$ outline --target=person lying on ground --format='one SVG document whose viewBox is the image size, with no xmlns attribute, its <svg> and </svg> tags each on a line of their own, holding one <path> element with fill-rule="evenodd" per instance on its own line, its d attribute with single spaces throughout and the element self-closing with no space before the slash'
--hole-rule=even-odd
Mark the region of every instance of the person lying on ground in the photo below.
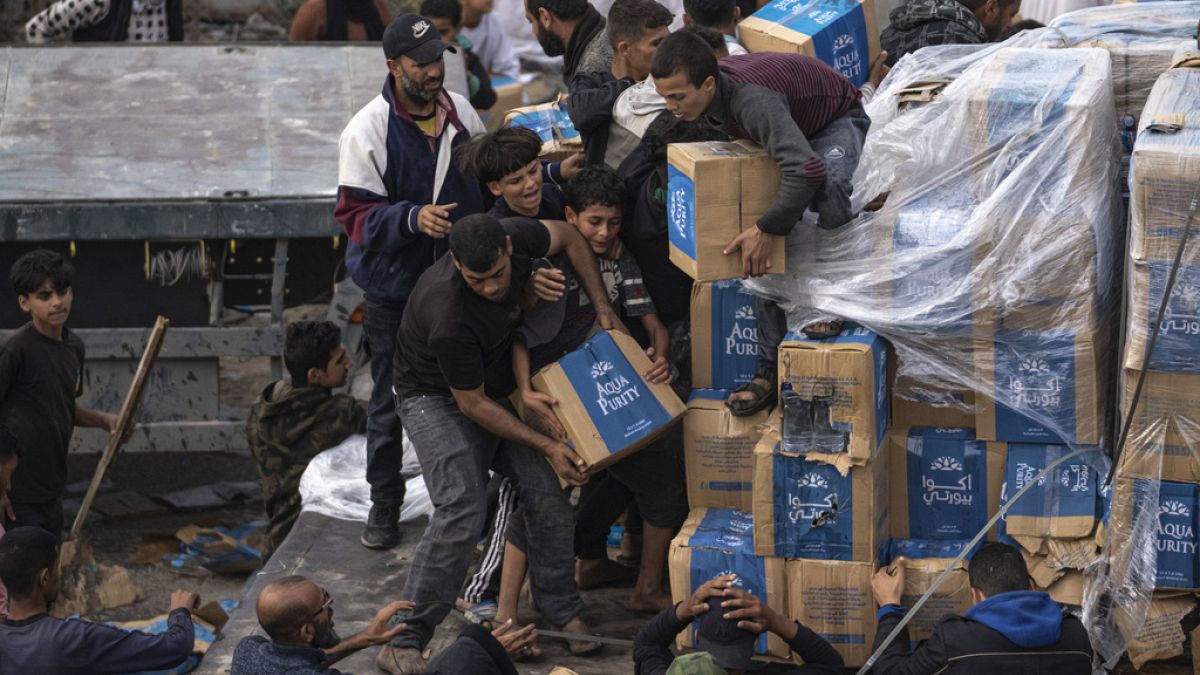
<svg viewBox="0 0 1200 675">
<path fill-rule="evenodd" d="M 58 538 L 38 527 L 18 527 L 8 531 L 0 541 L 0 580 L 8 591 L 8 617 L 0 620 L 0 675 L 51 673 L 58 675 L 97 675 L 168 669 L 180 664 L 193 652 L 195 635 L 190 610 L 197 606 L 199 599 L 195 593 L 177 589 L 171 596 L 167 631 L 154 635 L 136 631 L 129 631 L 77 619 L 65 620 L 51 617 L 47 610 L 57 600 L 59 588 Z"/>
<path fill-rule="evenodd" d="M 816 211 L 820 229 L 838 229 L 852 220 L 851 182 L 870 123 L 861 103 L 861 93 L 845 77 L 815 58 L 797 54 L 755 53 L 718 59 L 707 43 L 697 35 L 679 31 L 662 42 L 650 68 L 657 92 L 666 99 L 668 110 L 681 120 L 702 121 L 734 138 L 751 140 L 761 145 L 779 165 L 782 177 L 774 202 L 760 218 L 726 245 L 725 255 L 741 253 L 743 278 L 770 273 L 772 252 L 792 232 L 806 208 Z M 749 415 L 772 406 L 778 396 L 775 390 L 778 345 L 787 329 L 786 318 L 778 303 L 756 296 L 755 312 L 759 327 L 758 371 L 752 381 L 736 390 L 727 403 L 734 415 Z M 839 319 L 806 325 L 803 330 L 813 339 L 835 337 L 843 328 Z M 812 247 L 819 243 L 815 239 L 805 243 Z"/>
<path fill-rule="evenodd" d="M 782 638 L 805 665 L 787 672 L 798 675 L 837 674 L 842 672 L 843 658 L 825 639 L 800 623 L 786 618 L 755 596 L 736 586 L 736 574 L 720 575 L 702 584 L 690 598 L 664 610 L 639 630 L 634 640 L 635 675 L 675 675 L 687 673 L 739 674 L 762 667 L 753 661 L 755 646 L 763 632 L 770 632 Z M 671 642 L 698 617 L 699 623 L 696 651 L 677 658 L 670 650 Z"/>
<path fill-rule="evenodd" d="M 83 390 L 85 353 L 84 342 L 66 326 L 72 306 L 75 269 L 61 254 L 40 248 L 22 256 L 11 267 L 10 280 L 22 311 L 30 315 L 30 322 L 12 332 L 0 346 L 0 425 L 6 426 L 25 451 L 20 465 L 14 473 L 9 497 L 0 496 L 0 518 L 9 529 L 25 526 L 39 526 L 59 538 L 63 529 L 62 499 L 66 488 L 68 451 L 75 426 L 99 428 L 111 434 L 116 432 L 118 416 L 88 409 L 77 401 Z M 124 432 L 127 441 L 135 429 L 132 424 Z"/>
<path fill-rule="evenodd" d="M 323 451 L 339 444 L 352 434 L 365 432 L 367 410 L 349 394 L 334 394 L 332 390 L 344 386 L 353 363 L 347 350 L 342 346 L 340 329 L 331 322 L 299 321 L 287 326 L 283 360 L 292 381 L 278 380 L 266 386 L 252 407 L 246 423 L 246 435 L 262 480 L 263 499 L 268 518 L 267 537 L 267 558 L 281 544 L 299 516 L 302 507 L 299 488 L 301 478 L 310 461 Z"/>
<path fill-rule="evenodd" d="M 466 577 L 473 550 L 486 521 L 486 486 L 490 469 L 507 476 L 516 484 L 522 508 L 518 518 L 527 531 L 537 533 L 537 546 L 530 556 L 532 596 L 547 620 L 573 634 L 588 633 L 573 572 L 573 513 L 558 480 L 577 486 L 586 483 L 585 462 L 564 442 L 533 430 L 516 417 L 509 397 L 516 388 L 511 361 L 512 336 L 532 295 L 533 260 L 565 252 L 604 329 L 624 329 L 610 303 L 594 256 L 584 237 L 566 223 L 515 217 L 501 220 L 484 213 L 460 218 L 450 230 L 450 255 L 438 261 L 418 279 L 398 332 L 393 378 L 401 419 L 418 455 L 435 509 L 410 568 L 404 595 L 415 602 L 415 610 L 403 619 L 408 627 L 380 651 L 376 666 L 394 675 L 410 675 L 426 668 L 422 652 L 451 608 Z M 598 647 L 591 641 L 569 641 L 568 646 L 574 653 L 589 653 Z"/>
<path fill-rule="evenodd" d="M 929 638 L 912 651 L 906 625 L 876 661 L 872 672 L 881 675 L 917 675 L 939 673 L 977 673 L 1044 672 L 1059 675 L 1085 675 L 1091 672 L 1093 650 L 1086 630 L 1078 618 L 1066 613 L 1044 592 L 1035 591 L 1023 556 L 1016 548 L 1000 543 L 987 543 L 971 558 L 968 569 L 973 607 L 962 616 L 947 616 L 938 623 Z M 892 567 L 881 567 L 872 578 L 872 593 L 879 608 L 874 653 L 907 612 L 901 603 L 905 580 L 904 558 L 897 558 Z"/>
</svg>

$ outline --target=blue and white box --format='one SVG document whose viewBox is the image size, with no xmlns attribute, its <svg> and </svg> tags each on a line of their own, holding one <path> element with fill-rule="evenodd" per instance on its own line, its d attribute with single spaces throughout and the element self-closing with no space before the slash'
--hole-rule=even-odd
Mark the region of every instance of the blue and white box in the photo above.
<svg viewBox="0 0 1200 675">
<path fill-rule="evenodd" d="M 783 52 L 812 56 L 831 66 L 858 87 L 867 80 L 872 59 L 879 51 L 879 37 L 873 0 L 772 0 L 738 25 L 741 42 L 750 52 Z"/>
<path fill-rule="evenodd" d="M 693 287 L 691 303 L 692 385 L 696 388 L 734 389 L 752 380 L 757 368 L 758 354 L 758 322 L 755 313 L 755 296 L 743 288 L 739 279 L 711 282 L 696 282 Z"/>
</svg>

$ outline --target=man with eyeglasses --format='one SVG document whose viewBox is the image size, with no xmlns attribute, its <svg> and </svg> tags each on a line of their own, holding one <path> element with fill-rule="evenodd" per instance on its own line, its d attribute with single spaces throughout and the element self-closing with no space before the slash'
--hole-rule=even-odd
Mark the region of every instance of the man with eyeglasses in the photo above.
<svg viewBox="0 0 1200 675">
<path fill-rule="evenodd" d="M 332 664 L 366 647 L 383 644 L 406 628 L 403 622 L 389 628 L 389 622 L 396 613 L 414 609 L 413 602 L 395 601 L 378 611 L 365 630 L 343 641 L 334 630 L 334 600 L 326 590 L 304 576 L 292 575 L 273 581 L 262 589 L 256 603 L 257 619 L 270 639 L 257 635 L 247 636 L 237 644 L 232 661 L 231 675 L 338 675 L 342 672 L 331 668 Z M 537 634 L 532 625 L 515 631 L 506 623 L 491 632 L 480 626 L 472 625 L 465 629 L 458 639 L 430 663 L 428 673 L 466 673 L 517 675 L 509 654 L 520 653 L 536 640 Z"/>
</svg>

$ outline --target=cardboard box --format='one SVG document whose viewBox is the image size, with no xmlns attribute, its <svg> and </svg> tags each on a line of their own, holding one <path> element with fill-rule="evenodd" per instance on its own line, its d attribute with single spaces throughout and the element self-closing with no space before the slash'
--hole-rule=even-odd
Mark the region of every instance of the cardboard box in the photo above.
<svg viewBox="0 0 1200 675">
<path fill-rule="evenodd" d="M 851 465 L 862 466 L 883 447 L 889 421 L 888 346 L 880 336 L 858 325 L 848 323 L 838 337 L 824 340 L 811 340 L 799 334 L 789 332 L 779 346 L 778 368 L 779 386 L 788 381 L 801 397 L 832 396 L 831 423 L 834 428 L 849 433 L 848 452 L 833 454 L 809 453 L 808 459 L 836 464 L 844 473 Z"/>
<path fill-rule="evenodd" d="M 1195 231 L 1193 241 L 1182 262 L 1160 326 L 1149 364 L 1151 370 L 1182 373 L 1200 373 L 1200 231 Z M 1152 260 L 1140 263 L 1131 260 L 1128 269 L 1129 289 L 1128 302 L 1127 338 L 1124 353 L 1124 367 L 1129 368 L 1141 368 L 1154 322 L 1157 317 L 1172 266 L 1171 260 Z M 1200 161 L 1196 166 L 1200 172 Z"/>
<path fill-rule="evenodd" d="M 744 290 L 738 279 L 712 282 L 696 282 L 693 287 L 691 302 L 692 385 L 697 388 L 734 389 L 752 380 L 757 369 L 758 353 L 758 333 L 754 295 Z"/>
<path fill-rule="evenodd" d="M 834 68 L 858 87 L 866 82 L 872 60 L 880 51 L 874 0 L 842 2 L 831 0 L 772 0 L 738 25 L 738 32 L 741 42 L 751 53 L 764 51 L 803 54 L 817 58 Z"/>
<path fill-rule="evenodd" d="M 1073 539 L 1041 538 L 1018 535 L 1005 543 L 1015 544 L 1023 554 L 1031 578 L 1038 588 L 1052 588 L 1073 571 L 1086 569 L 1098 560 L 1101 551 L 1094 536 Z"/>
<path fill-rule="evenodd" d="M 668 384 L 647 383 L 641 376 L 652 366 L 637 342 L 624 333 L 609 331 L 595 335 L 576 350 L 534 374 L 532 384 L 535 390 L 553 396 L 557 401 L 555 411 L 566 430 L 574 450 L 587 464 L 586 472 L 592 472 L 609 465 L 641 448 L 666 431 L 685 412 L 685 407 Z"/>
<path fill-rule="evenodd" d="M 876 627 L 874 600 L 870 588 L 870 581 L 875 569 L 874 563 L 795 559 L 786 561 L 788 616 L 821 635 L 841 654 L 847 667 L 860 667 L 870 655 Z"/>
<path fill-rule="evenodd" d="M 753 510 L 755 551 L 760 555 L 847 561 L 874 561 L 888 536 L 887 453 L 882 453 L 865 466 L 852 468 L 844 477 L 834 465 L 812 461 L 784 452 L 777 432 L 771 427 L 761 438 L 754 452 Z"/>
<path fill-rule="evenodd" d="M 905 562 L 905 583 L 901 601 L 906 608 L 911 608 L 941 574 L 948 569 L 952 570 L 950 574 L 930 597 L 908 624 L 910 641 L 915 643 L 929 638 L 942 618 L 949 614 L 963 614 L 973 605 L 966 563 L 961 561 L 952 567 L 953 558 L 908 558 Z"/>
<path fill-rule="evenodd" d="M 492 75 L 492 86 L 497 95 L 497 101 L 492 107 L 484 111 L 480 111 L 480 116 L 488 132 L 493 131 L 503 125 L 508 111 L 524 107 L 528 104 L 525 87 L 522 83 L 506 76 L 498 75 Z"/>
<path fill-rule="evenodd" d="M 541 158 L 551 161 L 558 161 L 583 150 L 582 137 L 569 118 L 565 104 L 556 101 L 537 105 L 521 107 L 509 110 L 504 119 L 504 123 L 512 126 L 529 128 L 537 133 L 543 142 Z"/>
<path fill-rule="evenodd" d="M 1113 485 L 1112 509 L 1103 537 L 1111 543 L 1111 577 L 1121 579 L 1128 578 L 1140 570 L 1131 569 L 1133 552 L 1126 550 L 1126 545 L 1137 538 L 1133 527 L 1154 527 L 1155 545 L 1157 549 L 1154 588 L 1180 591 L 1200 589 L 1200 556 L 1197 549 L 1198 508 L 1200 504 L 1200 485 L 1145 479 L 1132 479 L 1118 476 Z"/>
<path fill-rule="evenodd" d="M 893 387 L 891 399 L 891 418 L 893 426 L 924 426 L 954 428 L 973 428 L 975 421 L 974 405 L 975 397 L 974 392 L 946 392 L 942 394 L 957 401 L 963 408 L 947 405 L 940 405 L 932 399 L 924 400 L 913 400 L 898 393 Z M 909 393 L 923 398 L 925 396 Z"/>
<path fill-rule="evenodd" d="M 1056 323 L 1060 311 L 1053 305 L 1033 305 L 1010 310 L 1008 314 L 977 325 L 977 337 L 974 352 L 976 380 L 988 387 L 978 392 L 976 400 L 976 436 L 981 439 L 1013 442 L 1098 444 L 1106 424 L 1105 412 L 1107 381 L 1105 374 L 1109 344 L 1102 327 L 1070 326 Z"/>
<path fill-rule="evenodd" d="M 700 585 L 721 574 L 735 573 L 738 578 L 737 585 L 763 600 L 774 609 L 783 612 L 786 607 L 784 560 L 780 558 L 765 558 L 754 555 L 752 539 L 753 522 L 750 514 L 736 510 L 700 508 L 692 511 L 671 544 L 669 555 L 669 574 L 672 598 L 676 603 L 689 599 Z M 756 647 L 757 654 L 789 659 L 790 647 L 775 634 L 763 633 Z M 695 646 L 695 633 L 699 623 L 694 621 L 690 629 L 681 632 L 677 638 L 677 646 L 682 649 Z"/>
<path fill-rule="evenodd" d="M 694 279 L 706 281 L 741 278 L 742 262 L 739 254 L 725 255 L 722 249 L 744 229 L 756 224 L 758 218 L 774 200 L 781 176 L 777 164 L 765 151 L 749 142 L 710 142 L 671 144 L 668 148 L 668 183 L 667 210 L 671 261 Z M 784 245 L 776 245 L 773 252 L 771 273 L 783 273 L 785 269 Z"/>
<path fill-rule="evenodd" d="M 1141 628 L 1128 646 L 1129 657 L 1135 669 L 1140 670 L 1148 661 L 1168 659 L 1183 655 L 1185 634 L 1180 621 L 1196 607 L 1196 598 L 1191 595 L 1167 594 L 1155 593 L 1152 599 Z M 1193 641 L 1197 636 L 1193 632 Z"/>
<path fill-rule="evenodd" d="M 1005 517 L 1005 532 L 1014 537 L 1070 539 L 1087 538 L 1093 535 L 1098 518 L 1100 483 L 1105 479 L 1086 461 L 1086 455 L 1082 455 L 1054 468 L 1012 506 Z M 1004 493 L 1000 500 L 1004 502 L 1031 481 L 1047 466 L 1073 450 L 1066 446 L 1010 443 L 1007 450 Z M 1035 553 L 1039 547 L 1029 549 Z"/>
<path fill-rule="evenodd" d="M 1078 606 L 1083 606 L 1086 587 L 1086 579 L 1083 573 L 1077 570 L 1070 570 L 1048 587 L 1044 589 L 1056 603 L 1065 605 Z"/>
<path fill-rule="evenodd" d="M 753 451 L 761 435 L 760 425 L 766 423 L 770 411 L 763 411 L 748 417 L 734 417 L 724 403 L 731 392 L 727 390 L 695 389 L 688 402 L 684 420 L 684 454 L 689 506 L 693 508 L 731 508 L 748 512 L 752 510 Z"/>
<path fill-rule="evenodd" d="M 1200 374 L 1179 374 L 1148 371 L 1136 412 L 1131 423 L 1128 439 L 1119 459 L 1118 474 L 1129 477 L 1200 483 Z M 1120 419 L 1125 418 L 1141 372 L 1134 370 L 1125 370 L 1122 377 L 1122 404 L 1120 408 Z"/>
<path fill-rule="evenodd" d="M 972 538 L 998 510 L 1004 477 L 1006 445 L 1002 443 L 978 441 L 970 429 L 923 427 L 896 427 L 889 433 L 890 489 L 890 528 L 892 537 L 899 539 L 934 539 L 955 540 Z"/>
</svg>

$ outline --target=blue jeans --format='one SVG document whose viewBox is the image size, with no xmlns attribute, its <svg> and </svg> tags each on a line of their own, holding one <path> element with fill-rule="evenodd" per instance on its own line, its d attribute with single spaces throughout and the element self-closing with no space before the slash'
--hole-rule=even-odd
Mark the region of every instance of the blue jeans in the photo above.
<svg viewBox="0 0 1200 675">
<path fill-rule="evenodd" d="M 392 390 L 394 352 L 403 309 L 380 304 L 367 299 L 363 315 L 363 336 L 370 361 L 370 367 L 374 385 L 368 405 L 367 422 L 367 464 L 366 477 L 370 487 L 370 496 L 373 503 L 401 505 L 404 501 L 406 485 L 401 473 L 403 454 L 401 422 L 396 413 L 395 399 Z"/>
<path fill-rule="evenodd" d="M 453 606 L 467 574 L 474 547 L 486 522 L 488 472 L 489 468 L 514 481 L 521 506 L 516 515 L 528 531 L 537 533 L 536 541 L 527 552 L 533 599 L 544 616 L 555 625 L 565 625 L 583 609 L 574 577 L 573 527 L 574 519 L 570 503 L 549 463 L 534 449 L 507 441 L 486 431 L 464 415 L 452 397 L 418 396 L 400 400 L 400 415 L 414 445 L 435 511 L 414 555 L 402 597 L 413 601 L 417 607 L 406 619 L 407 629 L 391 641 L 394 646 L 423 649 Z M 495 402 L 511 411 L 511 404 L 503 398 Z"/>
</svg>

